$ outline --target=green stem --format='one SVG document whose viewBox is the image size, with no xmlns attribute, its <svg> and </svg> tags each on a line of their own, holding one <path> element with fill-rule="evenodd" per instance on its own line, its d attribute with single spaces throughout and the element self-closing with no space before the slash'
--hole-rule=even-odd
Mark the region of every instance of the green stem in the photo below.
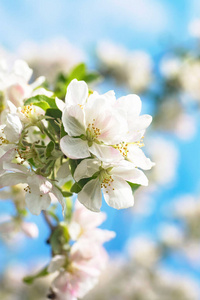
<svg viewBox="0 0 200 300">
<path fill-rule="evenodd" d="M 55 139 L 54 138 L 48 130 L 41 121 L 40 124 L 39 123 L 38 128 L 42 131 L 55 143 L 56 143 Z"/>
</svg>

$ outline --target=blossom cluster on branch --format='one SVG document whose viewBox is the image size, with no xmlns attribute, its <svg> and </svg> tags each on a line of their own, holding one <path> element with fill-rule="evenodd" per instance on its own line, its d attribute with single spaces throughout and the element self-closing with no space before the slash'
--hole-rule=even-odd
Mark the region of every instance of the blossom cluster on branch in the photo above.
<svg viewBox="0 0 200 300">
<path fill-rule="evenodd" d="M 46 82 L 44 77 L 37 78 L 33 83 L 29 83 L 32 75 L 32 71 L 25 61 L 17 60 L 11 69 L 6 65 L 5 61 L 1 61 L 0 70 L 0 145 L 0 186 L 6 194 L 5 198 L 12 197 L 16 210 L 16 214 L 12 219 L 0 223 L 1 232 L 7 228 L 9 232 L 23 230 L 28 236 L 35 237 L 38 233 L 36 228 L 24 221 L 28 211 L 38 216 L 42 211 L 51 233 L 48 241 L 52 249 L 52 260 L 43 270 L 34 276 L 25 278 L 25 282 L 30 283 L 36 278 L 52 273 L 56 273 L 56 277 L 51 286 L 49 293 L 49 299 L 75 299 L 83 297 L 95 284 L 106 261 L 107 256 L 102 244 L 114 237 L 115 233 L 95 228 L 102 223 L 105 216 L 100 211 L 103 197 L 109 206 L 118 209 L 130 207 L 134 204 L 133 192 L 141 185 L 148 186 L 148 180 L 142 170 L 149 170 L 154 164 L 145 155 L 141 149 L 146 128 L 150 125 L 152 119 L 150 115 L 140 115 L 141 109 L 141 99 L 136 95 L 130 95 L 116 99 L 114 91 L 110 91 L 102 95 L 89 89 L 87 83 L 96 78 L 96 73 L 88 73 L 83 63 L 79 65 L 67 76 L 59 75 L 54 87 Z M 64 220 L 60 221 L 59 214 L 56 209 L 56 203 L 60 203 Z M 74 208 L 71 198 L 76 193 L 78 201 Z"/>
</svg>

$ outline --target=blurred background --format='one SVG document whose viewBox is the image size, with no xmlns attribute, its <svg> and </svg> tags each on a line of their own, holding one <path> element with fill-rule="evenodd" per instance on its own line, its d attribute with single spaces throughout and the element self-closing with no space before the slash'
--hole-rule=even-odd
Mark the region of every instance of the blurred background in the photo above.
<svg viewBox="0 0 200 300">
<path fill-rule="evenodd" d="M 147 175 L 150 182 L 148 187 L 138 189 L 135 195 L 135 206 L 130 209 L 117 211 L 104 205 L 103 209 L 108 216 L 103 228 L 116 231 L 117 237 L 106 245 L 110 258 L 110 263 L 99 284 L 85 299 L 170 300 L 200 300 L 200 140 L 200 14 L 200 0 L 178 0 L 174 1 L 160 0 L 95 0 L 76 1 L 64 0 L 7 1 L 3 0 L 0 3 L 0 57 L 13 61 L 17 58 L 25 59 L 34 71 L 34 76 L 45 75 L 50 84 L 54 82 L 57 74 L 61 72 L 68 74 L 73 67 L 82 62 L 86 63 L 90 71 L 97 71 L 100 75 L 91 87 L 103 93 L 109 90 L 115 90 L 117 98 L 130 93 L 136 93 L 141 97 L 143 105 L 142 112 L 153 115 L 153 123 L 147 131 L 144 140 L 146 154 L 157 164 Z M 45 241 L 48 237 L 49 231 L 41 216 L 29 216 L 28 220 L 37 224 L 40 234 L 36 239 L 29 239 L 20 233 L 11 238 L 2 235 L 0 242 L 0 293 L 2 300 L 45 299 L 45 291 L 48 286 L 48 280 L 36 283 L 34 287 L 26 287 L 21 281 L 22 277 L 50 259 L 50 250 Z M 2 200 L 0 204 L 0 215 L 1 221 L 5 220 L 7 214 L 14 213 L 14 208 L 9 200 Z"/>
</svg>

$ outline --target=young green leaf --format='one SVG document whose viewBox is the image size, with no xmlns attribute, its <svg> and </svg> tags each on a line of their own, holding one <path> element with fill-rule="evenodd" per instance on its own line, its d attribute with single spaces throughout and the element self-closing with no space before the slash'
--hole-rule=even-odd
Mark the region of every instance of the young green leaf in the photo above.
<svg viewBox="0 0 200 300">
<path fill-rule="evenodd" d="M 130 186 L 132 190 L 133 194 L 141 185 L 132 183 L 132 182 L 127 181 L 127 182 Z"/>
<path fill-rule="evenodd" d="M 33 283 L 35 279 L 49 275 L 48 271 L 47 270 L 48 267 L 46 267 L 40 271 L 36 274 L 35 275 L 27 276 L 23 278 L 23 282 L 27 284 L 31 284 Z"/>
</svg>

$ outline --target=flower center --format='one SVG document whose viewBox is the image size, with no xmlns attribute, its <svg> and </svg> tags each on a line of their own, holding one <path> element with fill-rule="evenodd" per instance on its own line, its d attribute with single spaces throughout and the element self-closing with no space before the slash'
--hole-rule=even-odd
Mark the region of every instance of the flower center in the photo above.
<svg viewBox="0 0 200 300">
<path fill-rule="evenodd" d="M 127 157 L 128 152 L 129 152 L 128 148 L 128 144 L 124 142 L 122 142 L 120 143 L 115 145 L 115 147 L 118 151 L 119 149 L 120 154 L 126 157 Z"/>
<path fill-rule="evenodd" d="M 1 133 L 0 134 L 2 134 L 2 136 L 0 136 L 0 146 L 4 144 L 9 144 L 9 142 L 4 136 L 3 138 L 4 133 L 4 129 L 1 129 Z"/>
<path fill-rule="evenodd" d="M 93 123 L 89 123 L 87 128 L 86 131 L 86 136 L 88 141 L 93 142 L 96 138 L 97 140 L 100 134 L 101 134 L 101 130 L 99 128 L 95 127 L 95 119 L 93 119 Z"/>
<path fill-rule="evenodd" d="M 31 194 L 31 189 L 29 185 L 27 185 L 24 189 L 24 191 L 30 194 Z M 39 197 L 41 198 L 44 196 L 41 194 L 39 194 Z"/>
<path fill-rule="evenodd" d="M 35 111 L 35 109 L 34 109 L 32 104 L 30 105 L 24 106 L 22 110 L 21 111 L 25 116 L 25 117 L 29 118 Z"/>
<path fill-rule="evenodd" d="M 112 176 L 112 175 L 109 174 L 110 168 L 106 169 L 102 169 L 100 172 L 99 179 L 101 183 L 101 188 L 103 188 L 107 191 L 105 192 L 108 193 L 108 188 L 112 186 L 111 185 L 114 180 Z M 112 188 L 113 190 L 115 189 L 113 188 Z"/>
</svg>

